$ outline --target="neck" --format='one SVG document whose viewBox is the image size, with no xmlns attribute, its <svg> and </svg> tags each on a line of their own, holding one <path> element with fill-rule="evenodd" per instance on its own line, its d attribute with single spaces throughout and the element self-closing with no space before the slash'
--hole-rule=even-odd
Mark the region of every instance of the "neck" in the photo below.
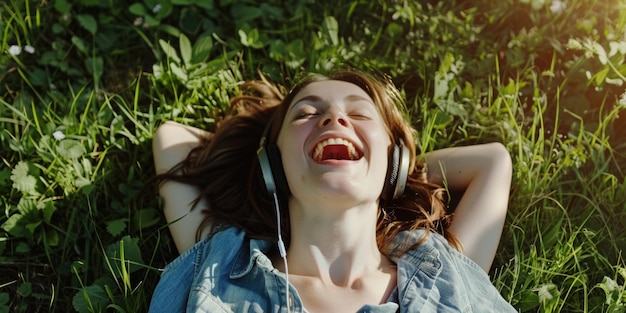
<svg viewBox="0 0 626 313">
<path fill-rule="evenodd" d="M 291 241 L 288 253 L 288 261 L 291 274 L 318 278 L 325 284 L 330 284 L 338 286 L 351 286 L 361 278 L 380 270 L 385 266 L 386 258 L 379 252 L 376 241 L 376 223 L 378 207 L 377 203 L 370 203 L 365 205 L 348 208 L 307 208 L 297 203 L 290 203 L 291 229 Z"/>
</svg>

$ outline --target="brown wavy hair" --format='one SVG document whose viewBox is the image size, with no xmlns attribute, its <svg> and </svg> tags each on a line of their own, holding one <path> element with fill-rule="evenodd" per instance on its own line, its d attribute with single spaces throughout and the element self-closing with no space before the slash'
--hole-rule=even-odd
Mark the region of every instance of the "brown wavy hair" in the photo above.
<svg viewBox="0 0 626 313">
<path fill-rule="evenodd" d="M 400 108 L 404 108 L 404 101 L 390 79 L 383 77 L 377 79 L 367 74 L 353 70 L 340 70 L 327 76 L 308 75 L 286 94 L 285 89 L 264 79 L 241 84 L 241 95 L 231 98 L 231 106 L 226 118 L 219 122 L 213 136 L 201 139 L 201 144 L 191 151 L 186 159 L 166 173 L 157 177 L 158 182 L 172 180 L 197 186 L 201 191 L 201 195 L 193 204 L 194 210 L 201 198 L 207 198 L 211 208 L 202 208 L 206 216 L 197 232 L 198 236 L 205 227 L 225 224 L 240 227 L 252 238 L 276 240 L 277 227 L 273 200 L 267 193 L 257 157 L 257 151 L 261 137 L 267 124 L 272 121 L 268 133 L 268 144 L 275 144 L 286 113 L 295 95 L 310 83 L 325 80 L 338 80 L 355 84 L 365 91 L 372 99 L 386 126 L 393 144 L 403 142 L 410 152 L 411 158 L 408 178 L 404 194 L 397 199 L 388 199 L 381 197 L 377 225 L 377 243 L 382 253 L 387 253 L 386 248 L 398 232 L 406 230 L 423 229 L 441 234 L 456 248 L 460 248 L 460 243 L 448 229 L 450 218 L 444 200 L 445 190 L 427 181 L 425 164 L 416 160 L 415 131 L 403 117 Z M 290 239 L 288 200 L 289 191 L 279 186 L 277 193 L 281 209 L 282 236 L 288 247 Z"/>
</svg>

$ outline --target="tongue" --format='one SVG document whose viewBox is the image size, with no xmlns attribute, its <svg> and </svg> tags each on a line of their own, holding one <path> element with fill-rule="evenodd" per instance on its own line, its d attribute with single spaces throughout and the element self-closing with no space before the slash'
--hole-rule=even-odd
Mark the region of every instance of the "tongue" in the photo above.
<svg viewBox="0 0 626 313">
<path fill-rule="evenodd" d="M 331 159 L 342 160 L 348 160 L 350 159 L 348 150 L 346 146 L 344 145 L 328 145 L 324 147 L 322 154 L 322 161 L 325 160 Z"/>
</svg>

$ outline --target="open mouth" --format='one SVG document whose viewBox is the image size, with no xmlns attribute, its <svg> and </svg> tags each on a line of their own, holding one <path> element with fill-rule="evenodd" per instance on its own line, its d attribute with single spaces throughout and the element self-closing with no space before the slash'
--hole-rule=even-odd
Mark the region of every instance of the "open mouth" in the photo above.
<svg viewBox="0 0 626 313">
<path fill-rule="evenodd" d="M 311 154 L 313 159 L 317 162 L 320 162 L 328 160 L 359 160 L 364 154 L 356 148 L 353 143 L 348 140 L 341 138 L 329 138 L 318 143 L 313 149 Z"/>
</svg>

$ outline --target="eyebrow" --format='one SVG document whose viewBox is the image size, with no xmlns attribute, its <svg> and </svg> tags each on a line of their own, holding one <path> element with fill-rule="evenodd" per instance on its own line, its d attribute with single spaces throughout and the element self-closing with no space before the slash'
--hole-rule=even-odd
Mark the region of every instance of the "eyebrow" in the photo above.
<svg viewBox="0 0 626 313">
<path fill-rule="evenodd" d="M 299 103 L 305 101 L 315 102 L 315 103 L 319 102 L 323 102 L 322 98 L 318 96 L 314 95 L 308 95 L 299 99 L 291 105 L 292 109 L 294 107 Z"/>
<path fill-rule="evenodd" d="M 292 109 L 301 102 L 305 101 L 309 101 L 315 103 L 321 103 L 325 102 L 320 96 L 314 95 L 308 95 L 306 96 L 301 98 L 294 102 L 289 109 L 290 112 Z M 366 101 L 371 103 L 374 104 L 372 100 L 368 97 L 366 97 L 354 94 L 352 94 L 345 97 L 344 100 L 352 102 L 362 101 Z"/>
</svg>

